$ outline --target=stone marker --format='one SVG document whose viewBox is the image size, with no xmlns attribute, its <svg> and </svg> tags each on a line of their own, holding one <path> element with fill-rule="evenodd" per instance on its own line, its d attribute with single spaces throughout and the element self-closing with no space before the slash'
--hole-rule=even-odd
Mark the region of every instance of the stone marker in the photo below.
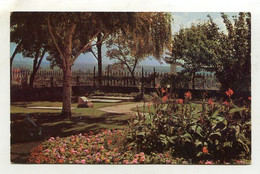
<svg viewBox="0 0 260 174">
<path fill-rule="evenodd" d="M 94 107 L 92 101 L 91 101 L 87 98 L 83 96 L 84 97 L 78 97 L 78 103 L 77 108 L 93 108 Z"/>
</svg>

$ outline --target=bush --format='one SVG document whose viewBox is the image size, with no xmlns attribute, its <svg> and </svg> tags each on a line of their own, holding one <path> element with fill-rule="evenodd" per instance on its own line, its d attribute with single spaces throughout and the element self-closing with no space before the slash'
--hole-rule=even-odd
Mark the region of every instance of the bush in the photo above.
<svg viewBox="0 0 260 174">
<path fill-rule="evenodd" d="M 145 115 L 139 113 L 137 117 L 132 117 L 130 120 L 130 127 L 128 131 L 128 135 L 127 140 L 130 146 L 138 151 L 143 151 L 148 154 L 155 152 L 160 153 L 164 151 L 170 151 L 172 156 L 179 157 L 183 157 L 184 159 L 193 161 L 193 163 L 198 163 L 202 160 L 218 161 L 221 163 L 230 162 L 237 159 L 245 159 L 250 160 L 251 144 L 251 112 L 249 104 L 242 107 L 236 106 L 230 98 L 234 91 L 230 90 L 225 93 L 229 96 L 229 100 L 219 104 L 210 99 L 206 102 L 206 98 L 200 105 L 191 103 L 192 95 L 190 92 L 185 93 L 185 99 L 177 99 L 170 95 L 164 88 L 156 90 L 158 91 L 159 97 L 154 99 L 154 105 L 156 112 Z"/>
</svg>

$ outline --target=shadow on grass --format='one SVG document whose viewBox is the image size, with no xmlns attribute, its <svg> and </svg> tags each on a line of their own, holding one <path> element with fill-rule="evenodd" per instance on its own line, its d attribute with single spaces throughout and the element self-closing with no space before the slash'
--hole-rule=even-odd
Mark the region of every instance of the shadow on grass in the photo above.
<svg viewBox="0 0 260 174">
<path fill-rule="evenodd" d="M 59 113 L 32 113 L 26 114 L 18 113 L 16 114 L 11 114 L 11 162 L 18 163 L 27 163 L 30 153 L 31 149 L 35 147 L 44 141 L 52 137 L 64 137 L 81 133 L 87 133 L 91 131 L 95 133 L 99 132 L 101 128 L 102 129 L 121 129 L 127 126 L 127 120 L 131 116 L 127 115 L 109 113 L 105 113 L 98 117 L 87 116 L 81 117 L 77 117 L 65 118 L 61 117 Z M 33 121 L 37 126 L 32 123 Z"/>
<path fill-rule="evenodd" d="M 65 118 L 61 117 L 59 113 L 34 113 L 24 114 L 21 113 L 17 114 L 11 114 L 11 144 L 15 143 L 30 142 L 48 139 L 50 137 L 57 137 L 55 136 L 63 137 L 68 136 L 79 133 L 84 133 L 92 131 L 97 133 L 101 129 L 119 129 L 127 126 L 127 120 L 130 116 L 126 115 L 110 113 L 105 113 L 98 117 L 93 117 L 89 116 Z M 32 123 L 33 121 L 37 126 Z"/>
</svg>

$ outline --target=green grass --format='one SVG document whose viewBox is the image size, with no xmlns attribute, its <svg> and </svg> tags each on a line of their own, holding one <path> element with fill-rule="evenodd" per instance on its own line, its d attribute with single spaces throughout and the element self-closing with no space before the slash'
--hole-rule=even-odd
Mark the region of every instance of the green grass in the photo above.
<svg viewBox="0 0 260 174">
<path fill-rule="evenodd" d="M 97 132 L 101 129 L 121 129 L 126 127 L 128 123 L 127 121 L 130 117 L 129 115 L 109 113 L 104 112 L 97 110 L 103 107 L 117 105 L 128 104 L 131 102 L 113 103 L 94 103 L 94 108 L 77 108 L 76 102 L 71 106 L 76 108 L 72 110 L 72 118 L 65 118 L 60 116 L 61 110 L 35 109 L 29 109 L 26 107 L 38 106 L 59 107 L 63 106 L 61 102 L 15 102 L 11 104 L 11 143 L 30 142 L 47 139 L 52 136 L 54 137 L 59 136 L 61 137 L 68 136 L 75 134 L 88 132 L 90 131 Z M 27 120 L 27 116 L 36 123 L 37 127 L 36 127 L 31 123 Z M 39 134 L 39 127 L 42 129 L 40 136 Z"/>
<path fill-rule="evenodd" d="M 43 109 L 32 109 L 26 107 L 29 107 L 41 106 L 48 107 L 61 107 L 63 103 L 59 102 L 48 102 L 44 101 L 44 102 L 39 101 L 37 102 L 15 102 L 11 103 L 11 114 L 16 114 L 21 113 L 25 114 L 40 113 L 61 113 L 61 110 Z M 105 113 L 105 112 L 97 110 L 100 108 L 116 105 L 128 104 L 131 102 L 124 102 L 122 103 L 94 103 L 94 107 L 92 108 L 77 108 L 77 104 L 75 103 L 72 104 L 72 108 L 73 107 L 76 109 L 72 109 L 72 115 L 73 117 L 84 116 L 92 116 L 96 117 L 101 115 Z"/>
</svg>

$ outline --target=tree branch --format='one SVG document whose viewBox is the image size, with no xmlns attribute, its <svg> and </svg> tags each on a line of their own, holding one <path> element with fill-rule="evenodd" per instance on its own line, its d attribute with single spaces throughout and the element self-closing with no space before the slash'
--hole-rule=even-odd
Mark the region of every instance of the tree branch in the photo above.
<svg viewBox="0 0 260 174">
<path fill-rule="evenodd" d="M 74 63 L 78 56 L 90 47 L 92 42 L 93 42 L 93 41 L 97 36 L 100 32 L 100 29 L 91 39 L 82 49 L 79 50 L 81 51 L 77 51 L 79 52 L 75 55 L 73 60 L 72 61 L 72 65 Z"/>
<path fill-rule="evenodd" d="M 37 70 L 38 70 L 40 66 L 46 51 L 46 48 L 44 48 L 44 49 L 41 56 L 37 66 Z"/>
<path fill-rule="evenodd" d="M 50 20 L 50 14 L 47 19 L 48 26 L 49 32 L 54 43 L 54 44 L 56 47 L 61 56 L 63 61 L 62 60 L 63 64 L 62 62 L 63 67 L 65 67 L 65 58 L 63 54 L 62 53 L 62 52 L 59 47 L 57 43 L 55 38 L 51 29 Z"/>
</svg>

